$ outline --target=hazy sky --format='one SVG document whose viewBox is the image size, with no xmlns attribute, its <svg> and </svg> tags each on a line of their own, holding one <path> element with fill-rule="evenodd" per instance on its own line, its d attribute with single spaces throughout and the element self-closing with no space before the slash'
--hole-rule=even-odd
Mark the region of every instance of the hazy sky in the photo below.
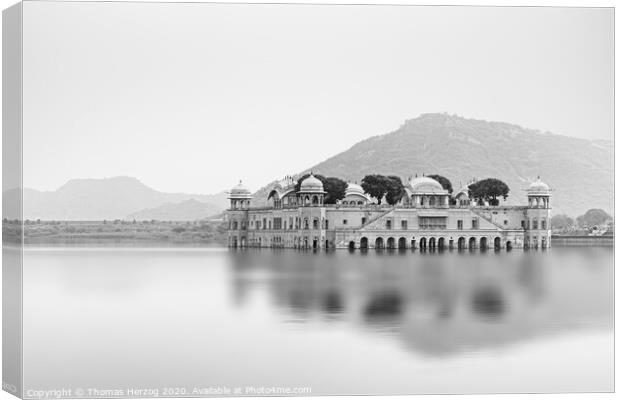
<svg viewBox="0 0 620 400">
<path fill-rule="evenodd" d="M 612 9 L 272 5 L 26 2 L 24 6 L 24 186 L 52 191 L 70 179 L 130 175 L 159 190 L 209 193 L 228 189 L 241 179 L 253 189 L 324 160 L 363 139 L 396 130 L 404 120 L 429 112 L 447 112 L 467 117 L 508 122 L 555 133 L 586 138 L 613 140 L 613 13 Z"/>
</svg>

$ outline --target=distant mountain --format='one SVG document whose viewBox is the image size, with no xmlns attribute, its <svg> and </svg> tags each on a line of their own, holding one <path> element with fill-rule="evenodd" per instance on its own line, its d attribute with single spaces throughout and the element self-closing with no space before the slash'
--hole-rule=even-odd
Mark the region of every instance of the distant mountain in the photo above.
<svg viewBox="0 0 620 400">
<path fill-rule="evenodd" d="M 125 218 L 129 215 L 148 209 L 154 209 L 169 203 L 181 203 L 192 199 L 205 204 L 205 212 L 212 212 L 216 214 L 225 209 L 227 204 L 227 196 L 224 192 L 212 195 L 159 192 L 145 185 L 136 178 L 128 177 L 115 177 L 100 179 L 72 179 L 55 191 L 49 191 L 45 192 L 24 188 L 24 219 L 65 220 L 87 220 L 120 219 Z M 2 194 L 5 201 L 18 196 L 14 190 Z M 184 207 L 179 207 L 185 213 Z"/>
<path fill-rule="evenodd" d="M 540 175 L 542 180 L 553 188 L 552 208 L 554 214 L 565 213 L 574 217 L 592 208 L 600 208 L 613 213 L 613 143 L 609 141 L 579 139 L 520 127 L 512 124 L 471 119 L 445 114 L 424 114 L 416 118 L 407 121 L 396 131 L 359 142 L 349 149 L 301 172 L 300 175 L 310 170 L 328 176 L 337 176 L 350 181 L 359 181 L 367 174 L 375 173 L 399 175 L 403 180 L 414 174 L 440 174 L 451 180 L 455 190 L 474 178 L 496 177 L 506 182 L 511 189 L 507 204 L 524 204 L 526 195 L 523 190 Z M 255 205 L 266 201 L 267 188 L 262 188 L 256 195 Z"/>
<path fill-rule="evenodd" d="M 489 122 L 445 114 L 425 114 L 407 121 L 396 131 L 359 142 L 349 149 L 299 173 L 299 176 L 311 170 L 326 176 L 337 176 L 350 181 L 360 181 L 365 175 L 373 173 L 398 175 L 404 180 L 415 174 L 440 174 L 451 180 L 455 190 L 475 178 L 496 177 L 506 182 L 511 189 L 507 204 L 524 204 L 526 196 L 524 189 L 539 176 L 553 188 L 552 206 L 554 215 L 563 213 L 575 217 L 592 208 L 600 208 L 613 215 L 613 143 L 609 141 L 578 139 L 525 128 L 502 122 Z M 210 195 L 159 192 L 130 177 L 117 177 L 102 179 L 76 179 L 68 182 L 56 191 L 44 192 L 31 189 L 24 189 L 24 218 L 54 220 L 95 220 L 124 218 L 176 220 L 221 213 L 227 206 L 226 192 Z M 17 191 L 3 192 L 5 216 L 9 214 L 11 204 L 19 204 Z M 273 182 L 255 193 L 253 205 L 261 205 L 266 203 L 268 189 Z"/>
<path fill-rule="evenodd" d="M 222 207 L 198 201 L 193 198 L 179 203 L 166 203 L 160 206 L 154 208 L 146 209 L 127 215 L 125 219 L 130 220 L 134 219 L 139 221 L 144 220 L 177 221 L 188 221 L 199 220 L 214 216 L 222 211 Z"/>
</svg>

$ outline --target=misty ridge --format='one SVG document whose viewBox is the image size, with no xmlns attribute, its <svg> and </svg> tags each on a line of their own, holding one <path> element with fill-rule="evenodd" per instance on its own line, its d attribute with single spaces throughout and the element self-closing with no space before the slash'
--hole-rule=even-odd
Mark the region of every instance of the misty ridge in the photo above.
<svg viewBox="0 0 620 400">
<path fill-rule="evenodd" d="M 404 180 L 415 174 L 440 174 L 450 179 L 456 191 L 474 178 L 496 177 L 506 182 L 510 189 L 507 205 L 525 204 L 525 188 L 539 176 L 553 188 L 551 205 L 553 215 L 564 214 L 575 217 L 592 208 L 601 208 L 613 214 L 613 142 L 575 138 L 520 127 L 512 124 L 471 119 L 447 114 L 423 114 L 417 118 L 408 120 L 393 132 L 369 138 L 354 145 L 349 149 L 302 171 L 298 175 L 311 171 L 327 176 L 335 176 L 348 181 L 359 181 L 368 174 L 398 175 Z M 227 194 L 223 192 L 212 194 L 165 193 L 148 187 L 134 177 L 114 177 L 101 179 L 73 179 L 55 191 L 40 191 L 24 187 L 24 219 L 59 220 L 84 220 L 88 221 L 121 219 L 187 221 L 203 219 L 222 213 L 228 205 Z M 258 206 L 266 204 L 268 189 L 273 182 L 267 184 L 255 193 L 253 204 Z M 16 201 L 19 194 L 17 189 L 3 193 L 4 205 Z M 231 182 L 231 186 L 239 179 L 244 177 L 235 177 Z"/>
<path fill-rule="evenodd" d="M 72 179 L 55 191 L 40 191 L 24 187 L 24 219 L 92 221 L 123 219 L 158 220 L 200 220 L 219 213 L 227 206 L 227 195 L 223 192 L 210 195 L 204 194 L 170 193 L 160 192 L 147 186 L 134 177 L 114 177 L 99 179 Z M 17 189 L 3 193 L 4 204 L 7 204 L 7 196 L 19 196 Z"/>
</svg>

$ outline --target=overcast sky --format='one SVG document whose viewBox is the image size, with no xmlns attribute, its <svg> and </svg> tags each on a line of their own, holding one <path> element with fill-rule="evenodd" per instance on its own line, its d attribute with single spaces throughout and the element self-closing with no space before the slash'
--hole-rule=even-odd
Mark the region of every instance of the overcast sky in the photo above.
<svg viewBox="0 0 620 400">
<path fill-rule="evenodd" d="M 97 178 L 121 175 L 135 176 L 156 190 L 210 193 L 228 189 L 242 178 L 253 190 L 283 175 L 296 173 L 339 152 L 368 137 L 393 131 L 406 120 L 428 112 L 443 112 L 481 119 L 508 122 L 559 134 L 586 138 L 613 140 L 613 14 L 612 9 L 355 6 L 25 2 L 24 11 L 24 186 L 53 191 L 71 178 Z"/>
</svg>

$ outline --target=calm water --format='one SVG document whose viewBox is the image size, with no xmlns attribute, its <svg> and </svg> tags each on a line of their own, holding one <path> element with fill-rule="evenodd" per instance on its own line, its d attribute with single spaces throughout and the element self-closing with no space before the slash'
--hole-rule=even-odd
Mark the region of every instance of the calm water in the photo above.
<svg viewBox="0 0 620 400">
<path fill-rule="evenodd" d="M 194 391 L 241 387 L 310 387 L 313 394 L 380 394 L 496 392 L 613 391 L 613 250 L 609 248 L 555 248 L 547 252 L 455 253 L 440 254 L 355 252 L 309 253 L 263 250 L 242 251 L 186 249 L 29 249 L 24 255 L 24 362 L 26 391 L 71 388 L 107 390 L 151 389 L 175 388 L 177 394 L 191 395 Z"/>
</svg>

